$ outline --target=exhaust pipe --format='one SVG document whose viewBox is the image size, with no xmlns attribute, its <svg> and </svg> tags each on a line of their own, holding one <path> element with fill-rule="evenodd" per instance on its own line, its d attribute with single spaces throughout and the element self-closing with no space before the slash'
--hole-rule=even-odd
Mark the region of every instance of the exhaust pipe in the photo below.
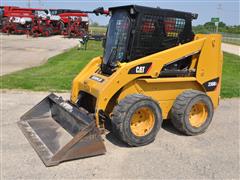
<svg viewBox="0 0 240 180">
<path fill-rule="evenodd" d="M 65 101 L 60 97 L 59 97 L 54 94 L 50 94 L 39 103 L 30 110 L 23 115 L 18 122 L 18 125 L 22 131 L 25 136 L 38 154 L 41 159 L 46 166 L 51 166 L 58 165 L 59 163 L 64 161 L 104 154 L 106 150 L 98 128 L 96 126 L 95 121 L 92 117 L 88 116 L 86 112 Z"/>
</svg>

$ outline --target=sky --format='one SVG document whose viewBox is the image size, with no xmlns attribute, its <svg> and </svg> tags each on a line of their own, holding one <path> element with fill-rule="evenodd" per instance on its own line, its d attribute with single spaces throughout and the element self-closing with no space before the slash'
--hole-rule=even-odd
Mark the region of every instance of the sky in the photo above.
<svg viewBox="0 0 240 180">
<path fill-rule="evenodd" d="M 220 17 L 220 21 L 224 22 L 228 25 L 240 25 L 239 19 L 240 13 L 239 8 L 240 5 L 239 0 L 187 0 L 154 0 L 156 1 L 150 0 L 134 0 L 130 1 L 124 0 L 68 0 L 70 1 L 64 0 L 30 0 L 31 7 L 40 8 L 59 8 L 73 9 L 88 10 L 92 10 L 98 7 L 103 7 L 106 9 L 109 7 L 134 4 L 152 7 L 157 7 L 177 10 L 195 13 L 199 14 L 198 15 L 198 19 L 193 21 L 193 25 L 203 24 L 211 20 L 211 17 Z M 28 7 L 28 0 L 1 0 L 1 6 L 7 5 L 24 7 Z M 109 22 L 109 17 L 101 16 L 90 15 L 90 19 L 97 22 L 101 25 L 105 25 Z"/>
</svg>

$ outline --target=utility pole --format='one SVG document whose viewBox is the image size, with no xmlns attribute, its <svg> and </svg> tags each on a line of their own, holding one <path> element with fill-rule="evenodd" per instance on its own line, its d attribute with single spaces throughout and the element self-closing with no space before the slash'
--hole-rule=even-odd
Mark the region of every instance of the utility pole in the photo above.
<svg viewBox="0 0 240 180">
<path fill-rule="evenodd" d="M 42 0 L 38 0 L 39 4 L 39 7 L 42 8 L 43 8 L 44 4 L 43 4 Z"/>
<path fill-rule="evenodd" d="M 220 13 L 222 9 L 222 5 L 223 4 L 219 3 L 217 9 L 217 14 L 220 20 Z M 216 33 L 218 33 L 219 23 L 220 22 L 215 22 L 216 29 Z"/>
<path fill-rule="evenodd" d="M 28 0 L 28 8 L 30 8 L 31 4 L 31 0 Z"/>
</svg>

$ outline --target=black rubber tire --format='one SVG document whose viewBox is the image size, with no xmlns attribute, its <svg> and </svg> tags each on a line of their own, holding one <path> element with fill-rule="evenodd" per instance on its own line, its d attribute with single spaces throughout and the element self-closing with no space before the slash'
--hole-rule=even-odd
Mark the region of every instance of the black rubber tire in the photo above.
<svg viewBox="0 0 240 180">
<path fill-rule="evenodd" d="M 62 32 L 64 28 L 65 25 L 64 24 L 61 20 L 59 23 L 59 28 L 60 32 Z"/>
<path fill-rule="evenodd" d="M 43 30 L 42 35 L 43 37 L 47 37 L 50 36 L 50 31 L 48 29 L 44 29 L 46 30 Z"/>
<path fill-rule="evenodd" d="M 50 32 L 50 34 L 49 36 L 53 35 L 53 28 L 50 27 L 46 29 Z"/>
<path fill-rule="evenodd" d="M 122 141 L 126 143 L 130 146 L 141 146 L 146 145 L 152 142 L 155 138 L 157 134 L 160 129 L 162 122 L 162 114 L 161 109 L 158 104 L 158 103 L 149 97 L 145 96 L 141 94 L 134 94 L 126 96 L 123 100 L 121 100 L 119 104 L 115 106 L 113 110 L 112 123 L 112 129 L 114 134 Z M 133 113 L 141 107 L 146 107 L 151 108 L 151 109 L 154 114 L 155 119 L 155 123 L 152 129 L 147 135 L 143 136 L 135 136 L 131 131 L 130 124 Z"/>
<path fill-rule="evenodd" d="M 170 113 L 172 123 L 175 128 L 184 134 L 189 135 L 197 135 L 202 133 L 206 131 L 212 120 L 214 111 L 213 105 L 211 100 L 209 96 L 208 96 L 204 93 L 200 91 L 194 90 L 187 90 L 178 96 L 175 101 L 172 108 L 171 109 L 171 115 Z M 203 102 L 206 106 L 208 111 L 208 115 L 206 121 L 199 127 L 195 127 L 190 124 L 189 119 L 189 113 L 193 105 L 200 101 Z"/>
</svg>

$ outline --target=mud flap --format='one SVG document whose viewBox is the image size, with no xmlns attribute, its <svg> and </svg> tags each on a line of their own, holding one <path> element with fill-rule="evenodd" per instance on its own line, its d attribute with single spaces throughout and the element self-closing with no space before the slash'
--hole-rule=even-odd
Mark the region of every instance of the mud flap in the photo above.
<svg viewBox="0 0 240 180">
<path fill-rule="evenodd" d="M 38 104 L 22 116 L 18 124 L 25 136 L 31 144 L 42 160 L 46 166 L 58 165 L 60 162 L 74 159 L 81 158 L 103 154 L 106 152 L 105 147 L 98 128 L 96 127 L 95 120 L 89 116 L 88 116 L 86 112 L 65 101 L 60 97 L 59 97 L 54 94 L 51 94 L 45 98 Z"/>
</svg>

